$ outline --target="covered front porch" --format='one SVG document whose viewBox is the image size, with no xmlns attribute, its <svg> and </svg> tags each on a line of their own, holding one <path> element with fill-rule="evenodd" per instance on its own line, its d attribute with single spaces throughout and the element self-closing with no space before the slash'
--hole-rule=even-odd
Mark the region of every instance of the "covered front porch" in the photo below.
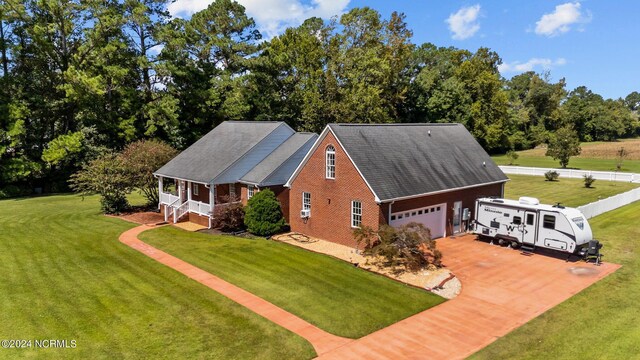
<svg viewBox="0 0 640 360">
<path fill-rule="evenodd" d="M 241 201 L 238 195 L 240 193 L 239 184 L 210 184 L 182 179 L 158 176 L 159 202 L 159 208 L 163 214 L 165 221 L 176 223 L 188 216 L 191 221 L 195 220 L 205 226 L 211 229 L 214 216 L 214 210 L 219 206 Z"/>
</svg>

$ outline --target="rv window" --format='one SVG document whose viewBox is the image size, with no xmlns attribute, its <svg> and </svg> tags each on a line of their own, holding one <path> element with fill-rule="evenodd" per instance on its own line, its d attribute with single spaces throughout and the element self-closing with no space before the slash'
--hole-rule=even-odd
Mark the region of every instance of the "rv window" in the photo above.
<svg viewBox="0 0 640 360">
<path fill-rule="evenodd" d="M 519 225 L 523 222 L 522 221 L 521 217 L 515 216 L 514 215 L 512 223 L 515 225 Z"/>
<path fill-rule="evenodd" d="M 534 214 L 527 214 L 527 222 L 526 220 L 527 225 L 534 225 Z"/>
<path fill-rule="evenodd" d="M 572 221 L 578 226 L 580 230 L 583 230 L 584 228 L 584 219 L 581 217 L 576 217 L 578 218 L 573 218 Z"/>
<path fill-rule="evenodd" d="M 543 227 L 549 229 L 555 229 L 555 220 L 556 220 L 555 216 L 549 215 L 544 215 L 543 220 Z"/>
</svg>

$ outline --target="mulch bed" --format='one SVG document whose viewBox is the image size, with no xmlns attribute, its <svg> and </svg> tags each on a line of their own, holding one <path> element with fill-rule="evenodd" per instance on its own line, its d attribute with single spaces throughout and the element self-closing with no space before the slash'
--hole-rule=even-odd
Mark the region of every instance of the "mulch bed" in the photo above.
<svg viewBox="0 0 640 360">
<path fill-rule="evenodd" d="M 158 212 L 146 211 L 139 212 L 123 213 L 119 215 L 111 215 L 114 217 L 122 219 L 131 222 L 139 224 L 157 224 L 164 223 L 164 219 L 163 215 Z"/>
</svg>

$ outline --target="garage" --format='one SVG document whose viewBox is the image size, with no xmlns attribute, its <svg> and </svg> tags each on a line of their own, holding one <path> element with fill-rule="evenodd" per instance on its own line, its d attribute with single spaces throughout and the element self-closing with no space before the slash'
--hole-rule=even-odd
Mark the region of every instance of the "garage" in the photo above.
<svg viewBox="0 0 640 360">
<path fill-rule="evenodd" d="M 439 238 L 445 236 L 446 220 L 446 203 L 409 210 L 401 212 L 391 213 L 390 222 L 390 226 L 397 227 L 413 222 L 421 223 L 426 227 L 430 229 L 432 238 Z"/>
</svg>

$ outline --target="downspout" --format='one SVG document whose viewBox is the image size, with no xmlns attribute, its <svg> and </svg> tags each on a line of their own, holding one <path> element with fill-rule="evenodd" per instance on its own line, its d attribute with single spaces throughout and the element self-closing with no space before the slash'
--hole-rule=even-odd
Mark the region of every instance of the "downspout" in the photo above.
<svg viewBox="0 0 640 360">
<path fill-rule="evenodd" d="M 395 201 L 391 201 L 389 204 L 388 212 L 388 216 L 387 220 L 389 226 L 390 225 L 392 209 L 392 205 L 396 202 Z"/>
</svg>

